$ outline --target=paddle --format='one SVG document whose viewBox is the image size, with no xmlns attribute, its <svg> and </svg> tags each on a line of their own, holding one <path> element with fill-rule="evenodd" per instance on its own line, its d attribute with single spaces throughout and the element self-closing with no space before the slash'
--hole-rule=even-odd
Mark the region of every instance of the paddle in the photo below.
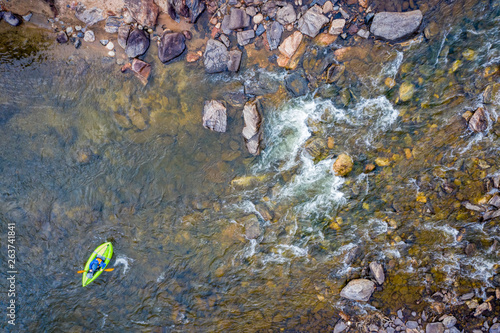
<svg viewBox="0 0 500 333">
<path fill-rule="evenodd" d="M 104 269 L 104 271 L 112 271 L 115 269 L 113 268 L 107 268 L 109 269 Z M 77 275 L 78 274 L 86 272 L 83 270 L 79 270 L 81 271 L 77 271 Z"/>
</svg>

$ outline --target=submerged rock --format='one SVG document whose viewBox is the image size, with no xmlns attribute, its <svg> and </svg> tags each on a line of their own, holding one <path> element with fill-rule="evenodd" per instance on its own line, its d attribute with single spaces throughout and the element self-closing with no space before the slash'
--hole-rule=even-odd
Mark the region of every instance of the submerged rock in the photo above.
<svg viewBox="0 0 500 333">
<path fill-rule="evenodd" d="M 414 10 L 416 11 L 404 12 L 383 12 L 375 14 L 370 30 L 371 33 L 378 37 L 393 41 L 413 34 L 419 27 L 422 21 L 423 16 L 421 10 Z"/>
<path fill-rule="evenodd" d="M 129 10 L 135 20 L 140 24 L 144 26 L 150 27 L 154 27 L 159 13 L 159 8 L 157 4 L 152 0 L 124 0 L 125 7 Z"/>
<path fill-rule="evenodd" d="M 240 221 L 245 227 L 245 235 L 247 239 L 254 239 L 260 236 L 261 232 L 260 224 L 256 215 L 252 214 L 245 217 L 240 220 Z"/>
<path fill-rule="evenodd" d="M 226 132 L 227 120 L 226 108 L 221 101 L 212 100 L 210 101 L 206 101 L 204 106 L 203 113 L 203 126 L 213 131 L 220 132 Z"/>
<path fill-rule="evenodd" d="M 242 56 L 242 52 L 238 50 L 233 50 L 229 52 L 227 67 L 229 71 L 236 72 L 239 70 L 240 65 Z"/>
<path fill-rule="evenodd" d="M 149 47 L 150 41 L 148 33 L 143 30 L 135 29 L 130 34 L 128 37 L 125 52 L 127 56 L 133 58 L 142 55 L 146 52 Z"/>
<path fill-rule="evenodd" d="M 349 174 L 352 170 L 353 166 L 353 162 L 351 157 L 345 153 L 341 154 L 340 154 L 336 160 L 333 165 L 333 169 L 334 173 L 338 176 L 345 176 Z"/>
<path fill-rule="evenodd" d="M 340 296 L 351 300 L 358 301 L 368 301 L 375 289 L 375 283 L 369 280 L 365 279 L 356 279 L 349 282 L 341 291 Z"/>
<path fill-rule="evenodd" d="M 87 26 L 91 26 L 105 19 L 105 17 L 102 9 L 95 7 L 85 10 L 83 9 L 85 8 L 79 8 L 75 11 L 75 15 L 80 21 L 84 22 Z"/>
<path fill-rule="evenodd" d="M 308 80 L 299 72 L 295 72 L 285 77 L 285 85 L 288 91 L 290 91 L 294 97 L 302 96 L 307 94 L 308 92 Z"/>
<path fill-rule="evenodd" d="M 304 34 L 314 38 L 319 32 L 324 25 L 329 22 L 328 18 L 322 14 L 322 8 L 316 5 L 311 8 L 299 19 L 298 24 L 298 30 Z"/>
<path fill-rule="evenodd" d="M 14 26 L 19 26 L 21 23 L 22 22 L 19 16 L 11 12 L 3 12 L 3 17 L 4 19 L 9 25 Z"/>
<path fill-rule="evenodd" d="M 401 101 L 405 102 L 411 100 L 414 94 L 415 86 L 412 84 L 407 82 L 403 82 L 400 87 L 399 92 L 399 97 Z"/>
<path fill-rule="evenodd" d="M 473 131 L 477 133 L 482 132 L 486 130 L 488 126 L 488 121 L 487 116 L 484 109 L 482 108 L 478 108 L 474 113 L 470 119 L 468 125 L 469 123 L 469 128 Z"/>
<path fill-rule="evenodd" d="M 262 134 L 260 130 L 262 119 L 260 114 L 258 110 L 257 101 L 250 101 L 245 104 L 243 111 L 244 127 L 242 133 L 245 140 L 245 145 L 248 151 L 253 155 L 259 155 L 261 146 L 260 148 L 261 138 Z"/>
<path fill-rule="evenodd" d="M 62 31 L 57 34 L 56 41 L 61 44 L 67 43 L 69 39 L 68 38 L 68 37 L 64 31 Z"/>
<path fill-rule="evenodd" d="M 164 63 L 169 61 L 181 55 L 184 51 L 186 47 L 185 42 L 185 36 L 181 33 L 172 33 L 166 32 L 160 37 L 160 42 L 158 48 L 158 56 L 160 60 Z"/>
<path fill-rule="evenodd" d="M 204 55 L 204 63 L 207 73 L 216 73 L 224 71 L 227 69 L 227 65 L 229 58 L 229 52 L 224 44 L 214 39 L 210 39 L 207 43 Z"/>
<path fill-rule="evenodd" d="M 134 58 L 132 62 L 132 64 L 128 64 L 122 67 L 122 72 L 123 72 L 128 69 L 131 69 L 134 73 L 141 81 L 144 85 L 146 85 L 151 71 L 151 65 L 143 61 L 136 58 Z"/>
</svg>

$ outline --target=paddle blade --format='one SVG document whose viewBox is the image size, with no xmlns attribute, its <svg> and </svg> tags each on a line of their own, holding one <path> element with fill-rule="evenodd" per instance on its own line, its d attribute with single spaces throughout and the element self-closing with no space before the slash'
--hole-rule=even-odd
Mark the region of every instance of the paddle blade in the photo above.
<svg viewBox="0 0 500 333">
<path fill-rule="evenodd" d="M 79 270 L 81 271 L 77 271 L 77 275 L 78 274 L 86 272 L 83 270 Z"/>
<path fill-rule="evenodd" d="M 113 268 L 108 268 L 110 269 L 106 269 L 103 271 L 112 271 L 115 269 Z"/>
</svg>

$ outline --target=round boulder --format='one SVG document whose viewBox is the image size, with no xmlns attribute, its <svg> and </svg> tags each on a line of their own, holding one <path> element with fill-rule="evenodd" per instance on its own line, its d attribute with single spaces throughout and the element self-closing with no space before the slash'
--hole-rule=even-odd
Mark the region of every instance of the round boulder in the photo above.
<svg viewBox="0 0 500 333">
<path fill-rule="evenodd" d="M 132 58 L 142 55 L 146 52 L 149 47 L 150 42 L 149 35 L 144 30 L 136 29 L 132 31 L 128 37 L 126 46 L 125 51 L 127 55 Z"/>
<path fill-rule="evenodd" d="M 356 279 L 349 282 L 341 291 L 340 296 L 351 300 L 358 301 L 368 301 L 375 289 L 375 282 L 365 279 Z"/>
<path fill-rule="evenodd" d="M 345 176 L 351 172 L 353 167 L 353 163 L 352 158 L 348 155 L 344 153 L 340 155 L 339 155 L 337 159 L 334 163 L 333 166 L 333 170 L 337 176 Z"/>
<path fill-rule="evenodd" d="M 181 33 L 164 33 L 160 39 L 160 43 L 158 49 L 158 56 L 160 60 L 164 63 L 169 61 L 177 57 L 182 54 L 186 47 L 185 43 L 186 37 Z"/>
</svg>

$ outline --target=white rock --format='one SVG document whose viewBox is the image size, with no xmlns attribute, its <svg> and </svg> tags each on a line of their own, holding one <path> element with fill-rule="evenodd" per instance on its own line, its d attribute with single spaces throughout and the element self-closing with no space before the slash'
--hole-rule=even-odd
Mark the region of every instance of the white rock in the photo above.
<svg viewBox="0 0 500 333">
<path fill-rule="evenodd" d="M 93 31 L 89 30 L 87 30 L 84 35 L 84 41 L 89 42 L 94 42 L 95 40 L 95 36 Z"/>
<path fill-rule="evenodd" d="M 372 294 L 375 289 L 375 283 L 369 280 L 365 279 L 356 279 L 349 282 L 341 291 L 340 296 L 346 298 L 356 301 L 368 301 Z"/>
<path fill-rule="evenodd" d="M 329 33 L 333 35 L 337 35 L 341 34 L 346 23 L 346 20 L 344 19 L 336 19 L 331 22 L 331 27 L 330 25 Z"/>
<path fill-rule="evenodd" d="M 113 57 L 117 54 L 113 51 L 109 51 L 108 54 L 108 56 Z"/>
<path fill-rule="evenodd" d="M 112 50 L 114 49 L 114 45 L 113 42 L 109 42 L 106 46 L 106 47 L 108 50 Z"/>
<path fill-rule="evenodd" d="M 67 27 L 66 29 L 66 33 L 69 35 L 71 35 L 73 32 L 73 28 L 71 27 Z"/>
<path fill-rule="evenodd" d="M 360 29 L 357 33 L 357 35 L 361 37 L 366 39 L 368 38 L 370 34 L 369 31 L 362 29 Z"/>
<path fill-rule="evenodd" d="M 75 27 L 76 32 L 77 31 L 81 31 L 82 29 L 82 27 L 78 25 L 76 26 Z"/>
<path fill-rule="evenodd" d="M 258 14 L 253 17 L 253 21 L 255 24 L 259 24 L 263 21 L 264 17 L 263 14 L 260 13 Z"/>
</svg>

